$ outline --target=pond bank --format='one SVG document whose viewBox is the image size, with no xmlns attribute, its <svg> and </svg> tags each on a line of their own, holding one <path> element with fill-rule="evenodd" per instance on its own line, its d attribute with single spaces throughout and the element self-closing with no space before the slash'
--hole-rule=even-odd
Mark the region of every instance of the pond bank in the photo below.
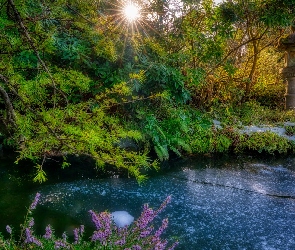
<svg viewBox="0 0 295 250">
<path fill-rule="evenodd" d="M 295 141 L 295 123 L 287 122 L 286 122 L 281 126 L 262 125 L 256 126 L 257 125 L 243 126 L 239 126 L 242 128 L 236 129 L 236 133 L 237 132 L 241 134 L 245 134 L 250 135 L 254 133 L 258 133 L 271 132 L 277 135 L 287 139 L 291 141 Z M 217 129 L 223 129 L 223 126 L 222 126 L 220 121 L 216 120 L 213 120 L 213 126 Z"/>
</svg>

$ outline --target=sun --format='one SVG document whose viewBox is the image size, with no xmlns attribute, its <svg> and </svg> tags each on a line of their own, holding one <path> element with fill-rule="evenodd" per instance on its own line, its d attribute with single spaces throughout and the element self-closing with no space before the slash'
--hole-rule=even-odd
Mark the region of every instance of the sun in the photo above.
<svg viewBox="0 0 295 250">
<path fill-rule="evenodd" d="M 123 10 L 123 14 L 125 18 L 126 18 L 128 22 L 134 22 L 140 18 L 140 7 L 137 5 L 131 2 L 129 2 L 124 6 Z"/>
</svg>

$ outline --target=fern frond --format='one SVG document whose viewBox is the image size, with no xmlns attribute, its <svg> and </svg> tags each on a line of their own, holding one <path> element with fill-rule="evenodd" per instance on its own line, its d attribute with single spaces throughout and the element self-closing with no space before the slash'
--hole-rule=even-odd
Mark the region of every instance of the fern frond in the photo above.
<svg viewBox="0 0 295 250">
<path fill-rule="evenodd" d="M 169 153 L 166 145 L 165 147 L 159 144 L 158 144 L 154 146 L 155 151 L 157 154 L 157 155 L 160 160 L 161 161 L 170 159 L 169 158 Z"/>
<path fill-rule="evenodd" d="M 170 148 L 174 153 L 180 157 L 181 156 L 182 156 L 181 152 L 176 148 L 174 146 L 170 146 Z"/>
</svg>

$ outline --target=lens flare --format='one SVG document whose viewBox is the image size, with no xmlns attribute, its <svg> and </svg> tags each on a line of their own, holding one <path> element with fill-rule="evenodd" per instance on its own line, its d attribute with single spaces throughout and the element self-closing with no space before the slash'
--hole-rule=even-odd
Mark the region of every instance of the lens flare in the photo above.
<svg viewBox="0 0 295 250">
<path fill-rule="evenodd" d="M 139 17 L 140 19 L 140 8 L 138 6 L 131 2 L 129 2 L 129 3 L 125 5 L 123 9 L 123 13 L 125 17 L 129 22 L 133 22 L 137 20 Z"/>
<path fill-rule="evenodd" d="M 151 24 L 151 20 L 149 20 L 148 16 L 150 13 L 150 1 L 142 0 L 115 0 L 111 1 L 105 1 L 108 3 L 104 8 L 104 12 L 99 12 L 99 20 L 102 25 L 98 25 L 97 28 L 98 32 L 106 34 L 110 33 L 110 36 L 114 36 L 118 35 L 115 42 L 118 43 L 118 48 L 122 53 L 120 57 L 123 58 L 127 52 L 126 47 L 131 48 L 132 46 L 133 53 L 137 53 L 137 50 L 147 37 L 149 37 L 149 31 L 156 32 Z"/>
</svg>

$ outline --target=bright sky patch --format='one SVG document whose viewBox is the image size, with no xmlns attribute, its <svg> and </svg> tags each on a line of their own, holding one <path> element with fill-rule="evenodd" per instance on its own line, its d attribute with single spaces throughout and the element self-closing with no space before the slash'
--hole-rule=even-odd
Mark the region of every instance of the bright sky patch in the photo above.
<svg viewBox="0 0 295 250">
<path fill-rule="evenodd" d="M 123 11 L 124 15 L 129 22 L 133 22 L 137 20 L 140 16 L 140 12 L 139 7 L 134 4 L 131 2 L 130 2 L 124 7 Z"/>
</svg>

